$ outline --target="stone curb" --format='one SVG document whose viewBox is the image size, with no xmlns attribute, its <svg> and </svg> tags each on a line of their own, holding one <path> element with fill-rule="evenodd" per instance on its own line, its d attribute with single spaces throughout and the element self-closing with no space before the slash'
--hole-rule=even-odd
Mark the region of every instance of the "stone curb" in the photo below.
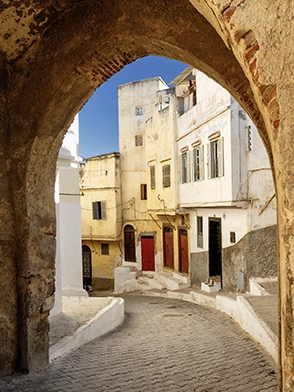
<svg viewBox="0 0 294 392">
<path fill-rule="evenodd" d="M 211 307 L 226 314 L 239 324 L 241 328 L 245 331 L 269 353 L 276 363 L 278 363 L 278 338 L 267 325 L 256 313 L 250 304 L 246 299 L 247 298 L 239 294 L 235 299 L 222 295 L 210 296 L 191 290 L 190 293 L 181 293 L 172 291 L 168 291 L 164 293 L 154 292 L 149 291 L 141 292 L 141 294 L 146 295 L 165 297 L 173 299 L 179 299 L 197 304 Z"/>
<path fill-rule="evenodd" d="M 66 336 L 49 348 L 49 361 L 51 362 L 86 343 L 109 332 L 120 325 L 124 319 L 124 300 L 121 298 L 112 298 L 111 302 L 97 313 L 97 314 L 86 323 L 78 328 L 72 335 Z"/>
</svg>

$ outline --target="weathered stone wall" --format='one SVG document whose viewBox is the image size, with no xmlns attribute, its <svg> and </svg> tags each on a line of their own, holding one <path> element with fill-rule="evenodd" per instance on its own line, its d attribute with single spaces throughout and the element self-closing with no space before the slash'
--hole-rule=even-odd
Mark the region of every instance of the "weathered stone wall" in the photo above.
<svg viewBox="0 0 294 392">
<path fill-rule="evenodd" d="M 245 292 L 249 290 L 249 277 L 277 277 L 277 237 L 276 226 L 271 226 L 269 227 L 252 231 L 245 235 L 237 244 L 223 249 L 223 286 L 224 290 L 233 292 L 240 291 L 244 291 Z"/>
<path fill-rule="evenodd" d="M 114 290 L 114 279 L 106 278 L 92 278 L 92 283 L 93 291 L 99 291 Z"/>
<path fill-rule="evenodd" d="M 208 251 L 204 251 L 206 252 L 192 253 L 190 255 L 190 272 L 191 286 L 199 289 L 201 286 L 201 282 L 205 282 L 207 279 L 209 275 Z"/>
<path fill-rule="evenodd" d="M 277 250 L 277 237 L 276 226 L 271 226 L 266 228 L 256 230 L 248 233 L 236 244 L 232 246 L 223 249 L 222 254 L 223 290 L 230 292 L 245 292 L 249 290 L 249 281 L 250 277 L 277 277 L 277 267 L 278 257 Z M 201 288 L 201 282 L 206 281 L 209 275 L 209 255 L 207 250 L 206 252 L 192 253 L 190 256 L 190 271 L 191 285 L 196 288 Z"/>
</svg>

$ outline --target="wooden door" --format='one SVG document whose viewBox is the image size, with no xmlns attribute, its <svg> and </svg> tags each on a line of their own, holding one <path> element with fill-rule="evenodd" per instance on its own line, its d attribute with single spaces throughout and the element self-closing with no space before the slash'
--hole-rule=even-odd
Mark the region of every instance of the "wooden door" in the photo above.
<svg viewBox="0 0 294 392">
<path fill-rule="evenodd" d="M 173 230 L 171 227 L 165 226 L 163 229 L 163 250 L 164 262 L 164 266 L 169 268 L 174 269 L 174 256 L 173 237 Z"/>
<path fill-rule="evenodd" d="M 82 254 L 83 274 L 83 278 L 87 285 L 92 285 L 92 274 L 91 249 L 86 245 L 82 245 Z"/>
<path fill-rule="evenodd" d="M 222 250 L 221 227 L 221 220 L 216 218 L 210 218 L 209 221 L 209 276 L 220 276 L 222 279 Z"/>
<path fill-rule="evenodd" d="M 154 249 L 154 237 L 152 236 L 142 236 L 141 239 L 141 246 L 142 266 L 142 270 L 145 271 L 155 271 L 155 267 L 154 258 L 155 254 Z"/>
<path fill-rule="evenodd" d="M 188 248 L 188 239 L 187 230 L 185 229 L 179 229 L 179 268 L 180 272 L 187 273 L 188 275 L 189 271 L 189 267 Z"/>
<path fill-rule="evenodd" d="M 125 257 L 125 261 L 129 261 L 134 262 L 136 261 L 135 248 L 135 232 L 133 226 L 129 225 L 126 225 L 124 229 L 124 245 Z"/>
</svg>

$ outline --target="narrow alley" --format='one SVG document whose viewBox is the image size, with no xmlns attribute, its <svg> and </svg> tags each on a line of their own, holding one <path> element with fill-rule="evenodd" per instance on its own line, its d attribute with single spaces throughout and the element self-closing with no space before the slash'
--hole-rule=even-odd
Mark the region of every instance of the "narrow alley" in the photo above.
<svg viewBox="0 0 294 392">
<path fill-rule="evenodd" d="M 218 392 L 231 391 L 254 392 L 261 391 L 272 392 L 277 390 L 277 370 L 274 361 L 245 333 L 230 318 L 218 311 L 186 302 L 172 299 L 143 296 L 138 293 L 131 293 L 122 295 L 125 300 L 126 317 L 122 325 L 112 332 L 87 344 L 52 363 L 40 372 L 27 375 L 13 375 L 0 380 L 0 391 L 37 392 L 78 392 L 82 391 L 113 392 L 180 392 Z"/>
</svg>

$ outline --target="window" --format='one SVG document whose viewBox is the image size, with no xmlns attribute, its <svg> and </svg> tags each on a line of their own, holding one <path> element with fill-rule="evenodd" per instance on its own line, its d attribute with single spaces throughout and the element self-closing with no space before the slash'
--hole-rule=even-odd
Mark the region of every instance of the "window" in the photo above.
<svg viewBox="0 0 294 392">
<path fill-rule="evenodd" d="M 109 244 L 107 243 L 101 243 L 101 255 L 109 255 Z"/>
<path fill-rule="evenodd" d="M 199 146 L 193 150 L 193 181 L 198 181 L 204 179 L 203 160 L 203 150 L 204 146 Z"/>
<path fill-rule="evenodd" d="M 203 217 L 198 216 L 197 219 L 197 247 L 202 248 L 203 248 Z"/>
<path fill-rule="evenodd" d="M 147 184 L 141 184 L 140 188 L 141 194 L 141 200 L 147 200 Z"/>
<path fill-rule="evenodd" d="M 155 165 L 151 165 L 153 166 L 150 166 L 150 185 L 151 189 L 155 189 L 156 187 L 155 169 Z"/>
<path fill-rule="evenodd" d="M 183 152 L 180 157 L 180 167 L 181 183 L 186 183 L 190 181 L 189 170 L 189 151 L 185 151 L 187 152 Z"/>
<path fill-rule="evenodd" d="M 143 139 L 142 135 L 136 135 L 135 138 L 135 146 L 142 146 L 143 144 Z"/>
<path fill-rule="evenodd" d="M 246 127 L 247 131 L 247 150 L 248 152 L 252 151 L 252 134 L 251 127 L 250 125 Z"/>
<path fill-rule="evenodd" d="M 232 243 L 236 243 L 236 233 L 234 232 L 230 232 L 230 242 Z"/>
<path fill-rule="evenodd" d="M 135 111 L 136 115 L 143 115 L 143 108 L 141 107 L 136 107 Z"/>
<path fill-rule="evenodd" d="M 208 154 L 207 158 L 208 168 L 208 176 L 209 178 L 213 178 L 220 177 L 224 175 L 223 158 L 223 138 L 219 138 L 219 139 L 209 142 L 207 154 Z"/>
<path fill-rule="evenodd" d="M 171 183 L 170 176 L 170 166 L 169 164 L 167 165 L 163 165 L 162 168 L 162 183 L 164 188 L 169 187 L 170 187 Z"/>
<path fill-rule="evenodd" d="M 106 202 L 104 201 L 95 201 L 97 202 L 93 202 L 92 205 L 93 219 L 98 220 L 103 220 L 107 219 L 106 210 Z"/>
</svg>

